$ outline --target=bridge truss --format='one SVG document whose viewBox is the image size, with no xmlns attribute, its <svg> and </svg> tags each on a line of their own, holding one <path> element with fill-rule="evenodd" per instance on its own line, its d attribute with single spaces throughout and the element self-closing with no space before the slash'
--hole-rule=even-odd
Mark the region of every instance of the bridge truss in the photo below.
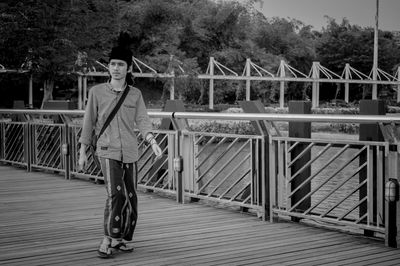
<svg viewBox="0 0 400 266">
<path fill-rule="evenodd" d="M 213 110 L 214 100 L 214 80 L 232 80 L 245 81 L 246 85 L 246 100 L 250 100 L 251 81 L 267 81 L 280 83 L 280 89 L 279 104 L 282 109 L 285 104 L 284 99 L 285 87 L 287 82 L 303 82 L 312 84 L 312 107 L 319 107 L 320 89 L 320 83 L 331 83 L 344 84 L 344 101 L 349 102 L 349 84 L 367 84 L 392 85 L 397 92 L 397 102 L 400 102 L 400 65 L 394 75 L 392 75 L 378 68 L 377 71 L 377 78 L 373 80 L 373 70 L 367 75 L 347 64 L 340 75 L 321 65 L 320 62 L 314 62 L 308 74 L 306 74 L 291 66 L 282 59 L 276 73 L 272 73 L 264 68 L 247 59 L 242 74 L 240 75 L 226 66 L 218 62 L 214 57 L 210 57 L 209 63 L 205 74 L 196 74 L 198 79 L 209 80 L 209 107 Z M 173 70 L 168 73 L 159 73 L 153 68 L 133 56 L 133 75 L 136 77 L 153 78 L 167 78 L 172 79 L 186 77 L 185 72 L 179 63 L 178 65 L 181 73 L 177 76 Z M 108 76 L 107 67 L 103 64 L 104 71 L 90 71 L 86 73 L 78 73 L 79 77 L 78 87 L 79 89 L 79 108 L 84 108 L 87 92 L 87 77 L 94 76 Z M 174 86 L 170 87 L 170 98 L 174 100 Z"/>
<path fill-rule="evenodd" d="M 349 102 L 349 84 L 367 84 L 392 85 L 397 94 L 397 102 L 400 102 L 400 65 L 394 75 L 392 75 L 378 68 L 376 71 L 376 79 L 373 78 L 373 70 L 367 75 L 347 64 L 340 75 L 323 66 L 318 62 L 314 62 L 308 74 L 306 74 L 291 66 L 282 59 L 276 73 L 272 73 L 264 68 L 247 59 L 243 71 L 240 75 L 226 66 L 220 63 L 211 56 L 205 74 L 196 74 L 197 79 L 209 80 L 209 108 L 213 110 L 214 102 L 214 80 L 232 80 L 245 81 L 246 99 L 247 101 L 251 100 L 250 94 L 252 81 L 260 81 L 279 82 L 280 86 L 279 100 L 279 104 L 282 109 L 285 105 L 284 99 L 285 87 L 288 82 L 303 82 L 312 84 L 312 107 L 318 107 L 320 96 L 320 83 L 329 83 L 344 84 L 344 101 Z M 170 57 L 178 67 L 175 72 L 174 68 L 169 69 L 167 73 L 160 73 L 156 70 L 137 58 L 133 56 L 133 74 L 135 77 L 150 78 L 165 78 L 175 80 L 175 78 L 182 78 L 187 76 L 182 66 L 182 62 L 172 56 Z M 78 79 L 78 109 L 84 109 L 87 96 L 87 77 L 108 76 L 107 66 L 97 61 L 94 61 L 101 67 L 101 71 L 92 66 L 85 71 L 77 71 Z M 19 70 L 7 69 L 0 63 L 0 73 L 25 73 L 30 71 L 22 68 Z M 32 73 L 29 80 L 29 105 L 32 106 L 33 99 L 32 88 Z M 170 98 L 173 100 L 175 96 L 174 82 L 171 82 L 170 93 Z M 372 95 L 373 100 L 377 98 L 377 95 Z"/>
</svg>

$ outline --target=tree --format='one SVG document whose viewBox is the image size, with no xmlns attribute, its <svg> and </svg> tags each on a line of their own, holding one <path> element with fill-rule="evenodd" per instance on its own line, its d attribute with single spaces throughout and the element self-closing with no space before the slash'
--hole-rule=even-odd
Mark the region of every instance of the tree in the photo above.
<svg viewBox="0 0 400 266">
<path fill-rule="evenodd" d="M 346 63 L 348 63 L 354 68 L 368 76 L 372 70 L 373 62 L 374 32 L 373 28 L 364 28 L 355 25 L 351 25 L 348 20 L 344 19 L 339 25 L 334 19 L 330 18 L 327 28 L 323 30 L 316 46 L 316 51 L 321 64 L 340 75 L 342 73 Z M 391 33 L 379 31 L 378 49 L 379 59 L 378 67 L 389 73 L 395 73 L 393 66 L 400 61 L 400 48 L 395 42 Z M 358 89 L 358 94 L 362 94 L 362 98 L 366 97 L 368 93 L 367 90 L 370 90 L 370 86 L 357 86 L 352 89 Z M 355 95 L 353 96 L 359 98 L 359 96 Z"/>
<path fill-rule="evenodd" d="M 261 23 L 258 27 L 258 32 L 256 35 L 255 40 L 258 46 L 263 48 L 267 52 L 275 56 L 275 60 L 274 64 L 275 68 L 278 66 L 281 59 L 286 61 L 290 65 L 302 72 L 307 73 L 316 57 L 315 50 L 315 44 L 317 37 L 311 26 L 305 24 L 297 20 L 288 20 L 276 17 L 268 21 L 261 22 Z M 305 99 L 307 84 L 291 82 L 287 84 L 287 95 L 288 99 Z M 278 100 L 277 97 L 279 94 L 279 84 L 272 84 L 270 88 L 270 94 L 268 98 L 274 101 Z"/>
<path fill-rule="evenodd" d="M 44 96 L 43 102 L 52 99 L 55 77 L 73 71 L 78 51 L 84 51 L 91 55 L 97 56 L 104 53 L 105 47 L 111 46 L 110 40 L 118 34 L 115 25 L 119 23 L 112 23 L 115 19 L 115 5 L 107 1 L 76 1 L 44 0 L 42 1 L 9 1 L 6 5 L 0 19 L 1 27 L 0 32 L 1 36 L 5 36 L 0 43 L 0 58 L 10 66 L 18 68 L 28 56 L 36 67 L 32 69 L 37 77 L 43 81 Z"/>
<path fill-rule="evenodd" d="M 205 73 L 211 56 L 240 75 L 247 59 L 275 74 L 281 59 L 305 74 L 309 72 L 313 61 L 319 61 L 324 66 L 341 75 L 346 62 L 368 75 L 372 65 L 373 30 L 351 25 L 346 19 L 339 24 L 329 17 L 328 26 L 321 32 L 313 31 L 312 27 L 294 19 L 289 20 L 280 18 L 267 19 L 253 7 L 262 1 L 257 0 L 237 1 L 187 0 L 146 0 L 124 1 L 91 0 L 77 1 L 46 0 L 40 1 L 3 1 L 0 5 L 2 10 L 0 14 L 0 63 L 18 69 L 23 63 L 35 72 L 35 76 L 43 82 L 47 98 L 51 98 L 55 77 L 60 74 L 70 73 L 76 70 L 85 71 L 92 65 L 97 66 L 93 59 L 106 61 L 108 57 L 107 52 L 119 40 L 122 32 L 126 44 L 135 51 L 134 55 L 161 73 L 175 73 L 176 79 L 156 79 L 156 85 L 163 89 L 162 100 L 166 100 L 173 84 L 178 98 L 193 102 L 206 103 L 206 82 L 195 81 L 196 73 Z M 379 68 L 393 74 L 393 68 L 400 60 L 399 46 L 395 42 L 390 32 L 379 32 Z M 244 97 L 244 83 L 236 81 L 228 82 L 217 81 L 215 85 L 217 101 L 234 103 Z M 267 103 L 278 100 L 279 84 L 272 82 L 252 82 L 252 97 L 258 97 Z M 287 99 L 303 99 L 307 97 L 307 84 L 299 82 L 289 82 L 287 86 Z M 321 90 L 321 98 L 328 98 L 327 90 Z M 328 88 L 331 84 L 322 84 Z"/>
</svg>

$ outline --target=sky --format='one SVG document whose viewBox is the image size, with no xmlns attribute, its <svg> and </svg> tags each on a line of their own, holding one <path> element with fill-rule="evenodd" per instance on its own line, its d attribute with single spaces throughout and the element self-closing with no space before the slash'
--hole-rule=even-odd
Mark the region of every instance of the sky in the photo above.
<svg viewBox="0 0 400 266">
<path fill-rule="evenodd" d="M 376 0 L 264 0 L 260 10 L 267 18 L 276 17 L 297 19 L 308 25 L 312 25 L 314 29 L 320 31 L 322 28 L 327 26 L 327 20 L 324 16 L 326 15 L 335 19 L 339 25 L 345 17 L 351 25 L 358 25 L 364 27 L 374 27 L 375 23 L 376 5 Z M 379 21 L 378 26 L 380 30 L 396 31 L 400 31 L 400 0 L 379 0 Z M 260 8 L 259 4 L 256 5 Z"/>
</svg>

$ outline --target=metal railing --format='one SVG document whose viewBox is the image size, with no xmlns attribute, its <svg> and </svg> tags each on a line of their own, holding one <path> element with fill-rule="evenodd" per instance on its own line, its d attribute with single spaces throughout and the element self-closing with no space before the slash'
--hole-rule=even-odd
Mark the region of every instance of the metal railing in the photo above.
<svg viewBox="0 0 400 266">
<path fill-rule="evenodd" d="M 265 161 L 263 148 L 265 140 L 262 136 L 251 136 L 228 134 L 196 132 L 187 132 L 183 134 L 184 138 L 185 154 L 186 162 L 185 167 L 188 173 L 185 177 L 185 194 L 191 198 L 211 200 L 242 207 L 252 208 L 262 212 L 264 190 L 260 189 L 265 185 L 265 178 L 261 178 L 265 175 Z"/>
<path fill-rule="evenodd" d="M 22 165 L 26 165 L 26 157 L 27 153 L 26 151 L 27 147 L 26 142 L 27 144 L 27 139 L 28 133 L 27 135 L 28 127 L 24 123 L 18 122 L 14 122 L 12 123 L 1 123 L 1 135 L 2 139 L 1 148 L 1 157 L 2 161 L 7 162 L 11 162 Z"/>
<path fill-rule="evenodd" d="M 310 219 L 322 222 L 328 222 L 332 224 L 349 226 L 384 233 L 384 205 L 383 196 L 385 162 L 384 158 L 388 155 L 388 144 L 380 142 L 372 142 L 304 139 L 294 138 L 278 138 L 272 140 L 269 152 L 272 161 L 270 171 L 271 193 L 271 217 L 275 215 L 287 215 L 293 217 Z M 294 165 L 299 162 L 300 168 Z M 302 174 L 306 174 L 304 178 L 300 178 Z M 300 152 L 295 151 L 301 146 Z"/>
<path fill-rule="evenodd" d="M 319 115 L 248 113 L 230 114 L 222 113 L 160 112 L 149 112 L 150 117 L 157 119 L 169 119 L 174 126 L 174 130 L 155 130 L 156 138 L 165 155 L 157 160 L 138 132 L 139 146 L 138 177 L 139 187 L 152 191 L 161 191 L 175 195 L 180 203 L 188 198 L 214 201 L 229 206 L 241 207 L 254 210 L 264 219 L 274 221 L 276 217 L 289 217 L 293 219 L 308 219 L 329 224 L 344 225 L 355 229 L 368 230 L 379 233 L 386 233 L 384 186 L 389 177 L 395 177 L 389 167 L 398 164 L 399 143 L 395 140 L 378 142 L 374 141 L 343 140 L 328 138 L 324 139 L 288 137 L 284 134 L 270 135 L 244 135 L 221 133 L 193 132 L 182 126 L 181 120 L 229 120 L 283 122 L 349 123 L 391 125 L 392 129 L 384 134 L 396 134 L 400 121 L 400 117 L 388 116 Z M 38 169 L 54 171 L 64 174 L 66 178 L 86 178 L 102 180 L 101 170 L 96 167 L 89 150 L 89 167 L 83 172 L 78 172 L 76 164 L 78 157 L 79 145 L 78 141 L 81 130 L 80 122 L 84 111 L 28 110 L 0 110 L 1 119 L 0 124 L 0 161 L 25 167 L 29 170 Z M 49 117 L 54 119 L 37 122 L 44 117 Z"/>
</svg>

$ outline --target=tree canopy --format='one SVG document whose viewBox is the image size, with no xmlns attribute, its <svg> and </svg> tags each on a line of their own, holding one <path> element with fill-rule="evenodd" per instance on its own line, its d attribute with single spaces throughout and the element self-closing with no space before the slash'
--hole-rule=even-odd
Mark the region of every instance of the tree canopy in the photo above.
<svg viewBox="0 0 400 266">
<path fill-rule="evenodd" d="M 304 73 L 309 72 L 313 61 L 319 61 L 322 65 L 339 74 L 342 72 L 346 63 L 368 75 L 372 68 L 373 52 L 373 29 L 352 25 L 345 19 L 339 23 L 328 17 L 327 26 L 320 32 L 298 20 L 279 18 L 266 18 L 253 6 L 259 1 L 163 0 L 145 0 L 125 1 L 89 0 L 81 1 L 41 0 L 13 1 L 7 0 L 0 3 L 0 64 L 15 69 L 23 67 L 34 72 L 37 80 L 41 81 L 51 98 L 54 81 L 60 73 L 71 73 L 88 63 L 87 60 L 107 60 L 107 53 L 116 42 L 123 41 L 133 50 L 135 55 L 160 72 L 178 71 L 178 64 L 191 74 L 187 80 L 179 79 L 175 85 L 178 96 L 188 102 L 205 102 L 207 96 L 204 89 L 206 84 L 194 79 L 196 73 L 205 73 L 210 56 L 238 73 L 242 72 L 247 58 L 251 58 L 254 63 L 272 72 L 276 73 L 280 60 L 284 60 L 292 66 Z M 399 43 L 391 32 L 379 32 L 379 67 L 390 74 L 394 74 L 400 62 L 400 52 Z M 232 103 L 243 98 L 244 82 L 216 81 L 216 102 Z M 252 98 L 259 98 L 266 102 L 277 102 L 278 84 L 263 82 L 252 82 Z M 309 93 L 306 83 L 289 83 L 287 87 L 287 99 L 304 99 Z M 328 90 L 322 90 L 322 98 L 330 96 Z M 167 80 L 162 80 L 165 89 L 169 85 Z"/>
</svg>

